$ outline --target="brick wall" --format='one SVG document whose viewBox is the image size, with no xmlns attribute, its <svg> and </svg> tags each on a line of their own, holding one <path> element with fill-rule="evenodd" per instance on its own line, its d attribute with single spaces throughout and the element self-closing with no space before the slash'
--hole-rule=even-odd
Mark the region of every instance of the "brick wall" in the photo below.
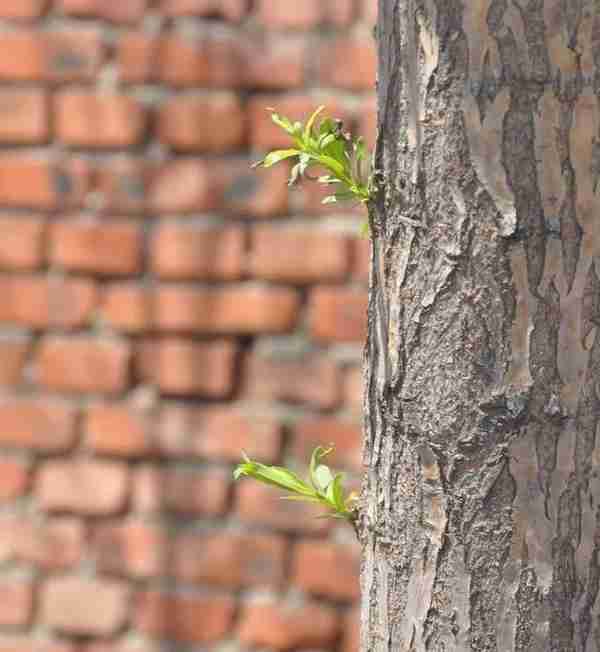
<svg viewBox="0 0 600 652">
<path fill-rule="evenodd" d="M 267 105 L 298 118 L 320 103 L 371 138 L 374 130 L 372 0 L 7 0 L 0 0 L 0 652 L 123 652 L 143 650 L 355 650 L 358 550 L 349 527 L 330 520 L 316 520 L 304 505 L 278 500 L 278 494 L 248 481 L 233 485 L 230 473 L 242 450 L 267 462 L 305 460 L 314 444 L 336 442 L 335 463 L 356 478 L 360 467 L 360 356 L 365 327 L 367 243 L 356 236 L 360 213 L 321 207 L 318 189 L 308 186 L 287 193 L 285 167 L 256 173 L 248 167 L 265 149 L 282 144 L 281 135 L 268 121 Z"/>
</svg>

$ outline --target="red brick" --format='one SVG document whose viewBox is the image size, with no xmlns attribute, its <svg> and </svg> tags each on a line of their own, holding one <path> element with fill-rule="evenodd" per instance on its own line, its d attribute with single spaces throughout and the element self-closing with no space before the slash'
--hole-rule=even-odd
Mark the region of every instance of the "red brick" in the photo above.
<svg viewBox="0 0 600 652">
<path fill-rule="evenodd" d="M 333 465 L 342 465 L 347 468 L 358 470 L 362 468 L 362 433 L 359 424 L 355 422 L 343 421 L 333 417 L 324 417 L 320 418 L 311 418 L 300 421 L 294 430 L 294 448 L 295 454 L 298 459 L 308 460 L 313 449 L 319 445 L 327 446 L 331 443 L 335 448 L 328 458 Z"/>
<path fill-rule="evenodd" d="M 47 97 L 43 91 L 35 90 L 11 90 L 0 90 L 0 143 L 37 144 L 46 142 L 49 137 L 49 117 Z"/>
<path fill-rule="evenodd" d="M 330 526 L 330 519 L 318 518 L 326 512 L 321 508 L 307 503 L 280 499 L 286 493 L 271 486 L 264 486 L 252 480 L 242 479 L 236 486 L 236 513 L 241 520 L 247 523 L 266 525 L 275 529 L 287 532 L 312 533 L 326 533 Z"/>
<path fill-rule="evenodd" d="M 174 17 L 185 16 L 219 17 L 232 22 L 238 22 L 245 16 L 248 6 L 248 0 L 161 0 L 160 6 L 165 15 Z"/>
<path fill-rule="evenodd" d="M 39 268 L 44 262 L 45 224 L 42 218 L 31 216 L 12 215 L 0 217 L 0 269 L 13 270 L 11 269 L 23 270 Z"/>
<path fill-rule="evenodd" d="M 253 275 L 268 280 L 297 283 L 308 283 L 321 280 L 342 280 L 348 272 L 349 254 L 348 240 L 343 235 L 311 229 L 294 227 L 280 228 L 263 226 L 254 228 L 250 261 L 250 270 Z"/>
<path fill-rule="evenodd" d="M 266 107 L 274 107 L 276 111 L 292 120 L 299 120 L 305 122 L 308 116 L 320 105 L 326 106 L 325 114 L 330 117 L 343 120 L 345 124 L 351 120 L 351 114 L 348 108 L 337 99 L 331 96 L 313 96 L 296 93 L 282 96 L 278 95 L 264 94 L 256 95 L 248 101 L 248 113 L 250 124 L 250 140 L 253 147 L 263 150 L 279 147 L 288 147 L 292 144 L 289 135 L 272 122 L 270 113 Z"/>
<path fill-rule="evenodd" d="M 30 399 L 14 399 L 4 398 L 0 403 L 0 446 L 15 447 L 45 452 L 54 452 L 65 451 L 75 444 L 76 433 L 76 411 L 67 404 L 60 401 L 40 398 Z"/>
<path fill-rule="evenodd" d="M 102 212 L 107 215 L 129 215 L 143 213 L 146 208 L 147 176 L 143 160 L 119 156 L 105 158 L 96 168 L 96 184 L 95 189 L 100 198 Z"/>
<path fill-rule="evenodd" d="M 25 627 L 29 622 L 31 618 L 33 605 L 33 586 L 31 583 L 19 580 L 2 580 L 0 583 L 0 627 L 12 626 L 13 627 Z"/>
<path fill-rule="evenodd" d="M 67 14 L 85 17 L 97 17 L 117 23 L 131 23 L 142 19 L 146 6 L 146 0 L 57 0 L 58 8 Z"/>
<path fill-rule="evenodd" d="M 84 528 L 81 522 L 72 518 L 61 518 L 47 519 L 43 522 L 35 521 L 29 515 L 17 518 L 11 517 L 0 519 L 0 563 L 10 562 L 20 564 L 31 564 L 42 569 L 51 570 L 65 569 L 79 564 L 83 556 L 84 536 Z"/>
<path fill-rule="evenodd" d="M 215 280 L 236 280 L 241 277 L 244 267 L 244 257 L 245 235 L 243 230 L 237 227 L 208 227 L 204 225 L 186 224 L 164 222 L 154 229 L 150 250 L 151 270 L 160 278 L 174 280 L 192 279 Z"/>
<path fill-rule="evenodd" d="M 259 38 L 249 39 L 239 44 L 243 59 L 242 73 L 244 85 L 251 89 L 276 90 L 299 89 L 307 82 L 310 58 L 310 52 L 307 41 L 303 39 L 275 36 L 266 37 L 262 33 Z"/>
<path fill-rule="evenodd" d="M 153 446 L 150 419 L 148 415 L 123 403 L 101 403 L 91 405 L 86 412 L 85 425 L 86 438 L 87 446 L 97 453 L 131 458 L 140 457 L 151 453 Z"/>
<path fill-rule="evenodd" d="M 3 636 L 0 640 L 0 652 L 79 652 L 80 648 L 76 645 L 72 643 L 54 641 L 34 638 L 29 634 L 25 634 L 21 636 L 11 636 L 10 638 Z"/>
<path fill-rule="evenodd" d="M 353 0 L 304 0 L 291 11 L 288 6 L 278 0 L 259 0 L 257 8 L 258 19 L 268 29 L 290 28 L 295 29 L 313 29 L 324 22 L 338 26 L 346 26 L 352 21 L 354 14 Z"/>
<path fill-rule="evenodd" d="M 159 46 L 157 71 L 160 81 L 174 86 L 185 87 L 234 88 L 239 86 L 243 75 L 242 60 L 239 43 L 233 36 L 221 37 L 205 34 L 198 36 L 174 32 L 161 38 Z"/>
<path fill-rule="evenodd" d="M 122 524 L 100 524 L 94 528 L 92 537 L 94 554 L 98 569 L 102 572 L 124 575 L 136 578 L 145 578 L 161 576 L 167 569 L 170 556 L 169 542 L 164 530 L 156 526 L 139 521 L 130 521 Z"/>
<path fill-rule="evenodd" d="M 62 220 L 53 224 L 50 231 L 50 251 L 49 255 L 51 262 L 67 269 L 110 275 L 125 275 L 137 273 L 141 268 L 142 246 L 142 231 L 140 225 L 128 222 L 87 220 Z"/>
<path fill-rule="evenodd" d="M 221 171 L 223 185 L 221 197 L 222 206 L 225 211 L 242 216 L 254 218 L 267 218 L 287 214 L 289 207 L 289 194 L 287 184 L 289 173 L 289 167 L 282 163 L 269 169 L 251 170 L 248 162 L 244 161 L 236 165 L 228 163 L 226 168 Z"/>
<path fill-rule="evenodd" d="M 163 487 L 163 472 L 157 465 L 143 464 L 133 468 L 132 488 L 131 507 L 133 512 L 146 515 L 149 514 L 153 515 L 162 512 L 164 500 Z"/>
<path fill-rule="evenodd" d="M 344 380 L 344 401 L 352 410 L 358 413 L 362 412 L 363 406 L 363 370 L 359 367 L 354 367 L 347 370 Z"/>
<path fill-rule="evenodd" d="M 202 396 L 220 398 L 227 396 L 232 390 L 235 370 L 234 365 L 237 348 L 234 342 L 225 340 L 213 340 L 209 342 L 197 342 L 171 338 L 153 342 L 149 341 L 141 345 L 137 361 L 139 375 L 146 381 L 157 385 L 161 392 L 185 396 Z"/>
<path fill-rule="evenodd" d="M 368 148 L 373 149 L 375 145 L 377 126 L 377 99 L 375 95 L 369 95 L 362 103 L 359 112 L 358 128 L 357 133 L 363 137 Z"/>
<path fill-rule="evenodd" d="M 126 389 L 129 383 L 129 367 L 130 351 L 128 345 L 120 341 L 91 338 L 70 338 L 58 337 L 45 337 L 40 345 L 37 356 L 39 382 L 46 387 L 57 391 L 80 392 L 119 393 Z"/>
<path fill-rule="evenodd" d="M 344 619 L 344 631 L 341 652 L 360 652 L 360 609 L 356 608 L 347 613 Z"/>
<path fill-rule="evenodd" d="M 159 40 L 155 37 L 142 32 L 128 32 L 121 35 L 116 46 L 116 60 L 120 79 L 125 82 L 134 83 L 146 83 L 154 80 L 156 76 L 156 66 L 159 54 Z"/>
<path fill-rule="evenodd" d="M 191 455 L 222 461 L 239 461 L 242 449 L 251 457 L 257 458 L 264 462 L 273 462 L 278 457 L 281 445 L 281 426 L 275 421 L 268 418 L 245 416 L 234 412 L 230 407 L 194 408 L 172 405 L 165 405 L 162 410 L 160 416 L 157 437 L 161 452 L 174 456 L 186 457 Z"/>
<path fill-rule="evenodd" d="M 322 85 L 359 91 L 364 90 L 370 90 L 374 88 L 377 66 L 375 44 L 370 35 L 366 34 L 361 36 L 346 36 L 334 38 L 323 43 L 319 56 L 320 68 L 320 80 Z"/>
<path fill-rule="evenodd" d="M 41 467 L 36 477 L 35 490 L 41 508 L 47 511 L 66 511 L 89 515 L 108 515 L 116 513 L 123 509 L 127 498 L 129 481 L 127 468 L 123 463 L 82 459 L 74 461 L 58 460 L 45 462 Z"/>
<path fill-rule="evenodd" d="M 353 277 L 364 283 L 368 282 L 371 264 L 370 260 L 371 252 L 371 248 L 370 241 L 366 238 L 360 237 L 362 238 L 356 238 L 353 242 L 353 266 Z"/>
<path fill-rule="evenodd" d="M 362 9 L 361 14 L 362 18 L 373 25 L 377 20 L 377 6 L 378 4 L 376 0 L 361 0 Z"/>
<path fill-rule="evenodd" d="M 284 578 L 286 545 L 283 537 L 268 535 L 244 535 L 220 532 L 212 532 L 200 534 L 184 534 L 178 537 L 173 551 L 172 564 L 174 577 L 180 582 L 204 585 L 206 584 L 232 588 L 270 586 L 280 586 Z"/>
<path fill-rule="evenodd" d="M 163 479 L 163 487 L 165 507 L 170 511 L 179 514 L 185 514 L 201 516 L 210 516 L 214 517 L 223 515 L 226 511 L 229 488 L 229 473 L 216 468 L 208 471 L 169 471 Z"/>
<path fill-rule="evenodd" d="M 309 315 L 311 334 L 314 339 L 326 341 L 355 342 L 363 342 L 366 336 L 366 325 L 367 295 L 366 291 L 347 288 L 321 287 L 316 289 L 311 293 L 309 301 Z"/>
<path fill-rule="evenodd" d="M 152 210 L 161 213 L 177 213 L 204 212 L 218 207 L 222 194 L 216 174 L 211 169 L 207 162 L 196 159 L 181 159 L 167 162 L 156 169 L 149 180 L 148 201 Z"/>
<path fill-rule="evenodd" d="M 0 338 L 0 359 L 3 363 L 0 367 L 0 387 L 8 387 L 17 385 L 21 382 L 27 359 L 31 349 L 31 341 L 28 337 L 18 336 L 4 336 Z"/>
<path fill-rule="evenodd" d="M 38 18 L 44 13 L 47 6 L 47 0 L 4 0 L 0 10 L 0 18 L 7 19 L 21 19 L 26 20 Z"/>
<path fill-rule="evenodd" d="M 144 591 L 139 594 L 135 612 L 135 625 L 145 634 L 156 639 L 169 639 L 185 643 L 202 644 L 214 643 L 229 633 L 235 610 L 235 603 L 232 597 L 220 595 L 201 596 L 153 591 Z"/>
<path fill-rule="evenodd" d="M 340 373 L 335 363 L 321 358 L 304 356 L 300 359 L 286 359 L 256 354 L 249 357 L 244 368 L 243 385 L 244 390 L 251 398 L 266 401 L 282 401 L 296 403 L 303 403 L 324 409 L 336 407 L 340 401 L 340 390 L 341 382 Z"/>
<path fill-rule="evenodd" d="M 359 549 L 355 546 L 341 545 L 330 543 L 305 541 L 296 544 L 294 551 L 292 565 L 292 582 L 304 591 L 336 600 L 343 600 L 354 601 L 360 596 L 359 582 L 360 560 Z"/>
<path fill-rule="evenodd" d="M 7 458 L 0 460 L 0 503 L 14 500 L 26 494 L 29 488 L 30 474 L 30 467 L 27 463 L 14 459 Z"/>
<path fill-rule="evenodd" d="M 167 100 L 159 110 L 157 127 L 159 140 L 177 150 L 184 151 L 226 152 L 238 150 L 244 144 L 245 130 L 245 116 L 239 99 L 230 92 L 216 95 L 178 95 Z"/>
<path fill-rule="evenodd" d="M 80 147 L 111 148 L 126 147 L 139 144 L 144 134 L 146 121 L 144 109 L 139 101 L 130 96 L 113 94 L 98 94 L 86 91 L 64 91 L 54 97 L 55 128 L 57 137 L 68 145 Z"/>
<path fill-rule="evenodd" d="M 9 153 L 0 156 L 0 205 L 11 207 L 18 207 L 40 209 L 54 209 L 77 206 L 81 204 L 89 183 L 89 166 L 80 159 L 73 159 L 68 163 L 62 163 L 43 157 L 35 157 L 27 154 Z"/>
<path fill-rule="evenodd" d="M 257 602 L 248 603 L 243 610 L 238 635 L 242 644 L 254 647 L 262 647 L 286 650 L 308 648 L 328 648 L 333 645 L 339 630 L 338 617 L 334 609 L 322 605 L 310 604 L 294 606 L 279 602 Z"/>
<path fill-rule="evenodd" d="M 42 587 L 40 597 L 41 621 L 55 631 L 77 635 L 108 636 L 116 633 L 124 627 L 128 618 L 128 609 L 129 591 L 125 585 L 115 581 L 86 579 L 74 576 L 64 576 L 49 578 Z"/>
<path fill-rule="evenodd" d="M 156 301 L 157 327 L 168 332 L 180 332 L 184 331 L 222 333 L 237 333 L 288 332 L 293 329 L 299 311 L 299 297 L 293 290 L 281 288 L 272 288 L 248 286 L 234 287 L 219 290 L 188 288 L 177 286 L 165 286 L 158 290 Z"/>
<path fill-rule="evenodd" d="M 145 288 L 139 285 L 120 283 L 115 283 L 106 287 L 103 294 L 100 313 L 103 319 L 111 328 L 131 333 L 139 333 L 149 328 L 151 317 L 151 300 Z"/>
<path fill-rule="evenodd" d="M 71 27 L 67 30 L 43 32 L 29 30 L 21 30 L 3 33 L 3 49 L 0 58 L 0 80 L 19 81 L 70 81 L 91 79 L 96 73 L 104 56 L 99 30 L 77 29 Z"/>
</svg>

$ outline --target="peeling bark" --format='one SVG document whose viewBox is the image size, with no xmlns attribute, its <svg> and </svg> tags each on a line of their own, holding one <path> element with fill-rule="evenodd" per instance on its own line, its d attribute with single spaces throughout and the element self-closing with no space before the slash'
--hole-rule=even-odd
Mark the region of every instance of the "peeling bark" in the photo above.
<svg viewBox="0 0 600 652">
<path fill-rule="evenodd" d="M 370 652 L 593 652 L 600 648 L 600 276 L 600 0 L 379 0 L 378 43 L 379 130 L 374 161 L 382 182 L 370 210 L 373 244 L 368 340 L 365 357 L 365 477 L 359 530 L 364 552 L 361 649 Z"/>
</svg>

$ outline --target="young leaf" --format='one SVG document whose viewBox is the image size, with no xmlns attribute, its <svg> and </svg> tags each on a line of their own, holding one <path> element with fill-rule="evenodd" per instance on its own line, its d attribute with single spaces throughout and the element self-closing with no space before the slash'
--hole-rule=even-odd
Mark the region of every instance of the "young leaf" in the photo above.
<svg viewBox="0 0 600 652">
<path fill-rule="evenodd" d="M 285 150 L 275 150 L 271 152 L 265 157 L 261 163 L 263 167 L 268 168 L 283 160 L 299 155 L 300 151 L 296 149 L 287 149 Z"/>
<path fill-rule="evenodd" d="M 310 117 L 306 124 L 303 135 L 305 143 L 307 143 L 311 137 L 313 133 L 313 127 L 317 118 L 321 112 L 326 108 L 322 105 L 316 109 Z"/>
</svg>

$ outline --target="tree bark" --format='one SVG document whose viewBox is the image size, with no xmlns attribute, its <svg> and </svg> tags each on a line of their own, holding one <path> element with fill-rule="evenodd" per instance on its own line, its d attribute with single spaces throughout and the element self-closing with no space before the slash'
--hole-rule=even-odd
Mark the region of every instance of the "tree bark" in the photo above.
<svg viewBox="0 0 600 652">
<path fill-rule="evenodd" d="M 600 0 L 380 0 L 377 31 L 379 128 L 375 159 L 380 188 L 369 210 L 373 245 L 366 366 L 366 468 L 359 529 L 363 550 L 362 651 L 600 652 L 600 448 L 596 438 L 600 406 Z"/>
</svg>

